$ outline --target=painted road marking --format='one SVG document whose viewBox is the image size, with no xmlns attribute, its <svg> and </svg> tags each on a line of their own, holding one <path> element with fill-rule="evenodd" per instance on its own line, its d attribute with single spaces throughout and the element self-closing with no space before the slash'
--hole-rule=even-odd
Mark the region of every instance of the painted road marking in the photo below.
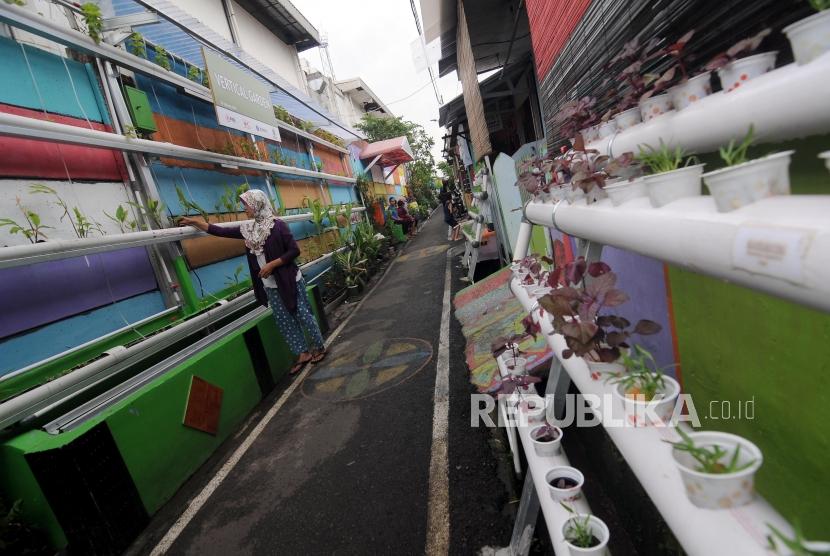
<svg viewBox="0 0 830 556">
<path fill-rule="evenodd" d="M 449 328 L 451 301 L 451 266 L 453 249 L 447 250 L 443 303 L 436 370 L 432 443 L 429 476 L 428 519 L 427 541 L 425 553 L 430 556 L 447 555 L 449 547 L 449 527 L 448 444 L 449 380 Z"/>
<path fill-rule="evenodd" d="M 159 556 L 165 554 L 202 507 L 238 463 L 265 428 L 309 373 L 313 366 L 308 364 L 305 369 L 295 380 L 263 417 L 210 481 L 197 496 L 193 498 L 186 509 L 158 543 L 151 552 L 151 556 Z M 363 304 L 383 282 L 397 260 L 393 259 L 383 275 L 368 293 L 361 300 L 357 306 L 329 337 L 325 342 L 326 349 L 336 339 L 351 319 L 360 309 Z M 445 292 L 445 305 L 447 296 Z"/>
</svg>

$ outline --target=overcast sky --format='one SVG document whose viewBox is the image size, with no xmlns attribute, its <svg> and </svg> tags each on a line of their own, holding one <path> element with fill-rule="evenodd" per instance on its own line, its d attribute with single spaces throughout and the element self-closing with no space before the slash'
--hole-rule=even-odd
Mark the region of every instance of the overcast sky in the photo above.
<svg viewBox="0 0 830 556">
<path fill-rule="evenodd" d="M 433 149 L 436 160 L 440 159 L 443 130 L 437 122 L 439 105 L 427 71 L 416 72 L 412 56 L 411 44 L 418 36 L 409 0 L 290 0 L 317 29 L 328 37 L 328 48 L 337 80 L 361 77 L 395 115 L 420 124 L 434 137 L 436 143 Z M 461 93 L 461 87 L 454 72 L 438 81 L 445 103 Z M 309 60 L 313 66 L 322 69 L 319 48 L 313 48 L 299 55 Z M 420 2 L 416 0 L 416 6 L 420 11 Z"/>
</svg>

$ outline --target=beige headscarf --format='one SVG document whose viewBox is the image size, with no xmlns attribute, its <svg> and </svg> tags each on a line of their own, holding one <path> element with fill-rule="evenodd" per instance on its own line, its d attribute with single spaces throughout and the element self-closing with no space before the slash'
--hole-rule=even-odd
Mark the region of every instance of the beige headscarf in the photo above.
<svg viewBox="0 0 830 556">
<path fill-rule="evenodd" d="M 277 217 L 276 216 L 265 193 L 259 190 L 248 190 L 240 195 L 241 200 L 255 211 L 254 220 L 243 222 L 240 226 L 240 231 L 243 236 L 247 248 L 255 255 L 259 255 L 263 253 L 263 247 L 270 234 L 275 221 Z"/>
</svg>

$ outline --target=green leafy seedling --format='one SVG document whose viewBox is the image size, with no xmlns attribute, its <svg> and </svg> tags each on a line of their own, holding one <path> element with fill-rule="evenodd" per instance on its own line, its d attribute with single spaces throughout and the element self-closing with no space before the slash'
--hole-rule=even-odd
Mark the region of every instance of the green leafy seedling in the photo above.
<svg viewBox="0 0 830 556">
<path fill-rule="evenodd" d="M 727 166 L 733 166 L 747 162 L 747 152 L 754 139 L 754 126 L 750 125 L 747 135 L 743 139 L 740 143 L 736 144 L 735 139 L 731 140 L 727 147 L 720 147 L 719 152 L 720 156 Z"/>
<path fill-rule="evenodd" d="M 754 464 L 756 460 L 752 459 L 742 464 L 739 463 L 739 459 L 741 446 L 737 445 L 728 462 L 724 463 L 722 460 L 729 455 L 725 449 L 717 445 L 709 447 L 701 447 L 696 445 L 691 437 L 681 429 L 677 428 L 677 433 L 683 438 L 681 442 L 664 441 L 672 445 L 675 449 L 689 453 L 698 463 L 698 471 L 709 474 L 724 474 L 735 473 L 748 468 Z"/>
</svg>

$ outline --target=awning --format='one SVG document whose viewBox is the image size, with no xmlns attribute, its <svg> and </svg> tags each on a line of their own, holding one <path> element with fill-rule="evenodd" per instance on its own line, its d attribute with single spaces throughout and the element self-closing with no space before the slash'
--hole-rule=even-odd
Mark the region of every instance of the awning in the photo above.
<svg viewBox="0 0 830 556">
<path fill-rule="evenodd" d="M 395 138 L 371 143 L 362 150 L 360 154 L 360 160 L 370 160 L 369 168 L 377 163 L 382 167 L 387 167 L 396 166 L 414 160 L 414 155 L 405 135 Z"/>
</svg>

